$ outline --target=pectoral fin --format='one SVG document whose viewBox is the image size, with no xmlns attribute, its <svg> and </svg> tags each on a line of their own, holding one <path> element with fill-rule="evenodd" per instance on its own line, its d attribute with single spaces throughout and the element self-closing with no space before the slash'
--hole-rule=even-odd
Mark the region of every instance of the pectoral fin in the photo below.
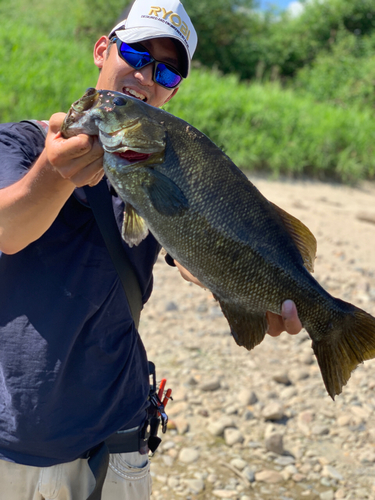
<svg viewBox="0 0 375 500">
<path fill-rule="evenodd" d="M 316 258 L 317 244 L 315 237 L 307 227 L 298 219 L 288 213 L 276 205 L 270 202 L 276 210 L 282 219 L 286 229 L 293 239 L 303 258 L 305 267 L 307 268 L 309 272 L 314 272 L 314 263 Z"/>
<path fill-rule="evenodd" d="M 171 179 L 157 171 L 149 169 L 148 176 L 148 180 L 142 186 L 148 196 L 156 211 L 163 215 L 170 216 L 176 215 L 184 210 L 189 206 L 186 198 L 181 190 Z"/>
<path fill-rule="evenodd" d="M 148 228 L 143 218 L 137 214 L 133 207 L 128 203 L 126 203 L 123 222 L 122 231 L 122 236 L 126 243 L 131 247 L 135 245 L 136 247 L 148 234 Z"/>
<path fill-rule="evenodd" d="M 239 308 L 233 304 L 224 302 L 219 300 L 220 305 L 224 315 L 228 321 L 232 335 L 239 346 L 242 346 L 249 350 L 253 349 L 257 345 L 261 343 L 266 333 L 268 326 L 265 313 L 250 312 Z"/>
</svg>

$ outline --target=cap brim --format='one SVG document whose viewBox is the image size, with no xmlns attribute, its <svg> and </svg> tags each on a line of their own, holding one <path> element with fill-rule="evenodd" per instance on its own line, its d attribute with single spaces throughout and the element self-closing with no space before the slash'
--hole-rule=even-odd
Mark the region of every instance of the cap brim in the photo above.
<svg viewBox="0 0 375 500">
<path fill-rule="evenodd" d="M 163 31 L 158 30 L 153 27 L 138 27 L 136 28 L 132 28 L 114 31 L 114 29 L 110 34 L 111 37 L 115 33 L 118 38 L 122 41 L 126 43 L 136 43 L 144 41 L 149 39 L 160 38 L 171 38 L 179 42 L 179 46 L 182 50 L 179 50 L 179 57 L 183 56 L 182 67 L 180 70 L 180 72 L 183 78 L 187 78 L 190 71 L 190 65 L 191 61 L 188 51 L 182 42 L 181 37 L 170 34 Z"/>
</svg>

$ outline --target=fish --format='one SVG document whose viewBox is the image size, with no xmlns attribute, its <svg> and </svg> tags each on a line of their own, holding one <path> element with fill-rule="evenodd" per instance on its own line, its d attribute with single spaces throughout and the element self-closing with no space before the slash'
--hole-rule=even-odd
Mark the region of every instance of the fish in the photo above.
<svg viewBox="0 0 375 500">
<path fill-rule="evenodd" d="M 61 135 L 66 138 L 81 133 L 98 136 L 104 150 L 103 167 L 108 180 L 125 204 L 122 236 L 129 246 L 138 245 L 150 231 L 170 256 L 176 260 L 212 292 L 229 324 L 231 333 L 238 345 L 250 350 L 261 343 L 267 331 L 267 310 L 280 315 L 282 303 L 288 298 L 295 302 L 301 322 L 311 339 L 311 345 L 317 360 L 327 392 L 334 399 L 347 383 L 353 370 L 360 364 L 375 357 L 375 318 L 363 310 L 328 293 L 312 275 L 317 247 L 315 236 L 301 221 L 266 199 L 256 187 L 222 150 L 203 133 L 182 119 L 130 96 L 118 92 L 91 88 L 72 105 L 61 128 Z"/>
</svg>

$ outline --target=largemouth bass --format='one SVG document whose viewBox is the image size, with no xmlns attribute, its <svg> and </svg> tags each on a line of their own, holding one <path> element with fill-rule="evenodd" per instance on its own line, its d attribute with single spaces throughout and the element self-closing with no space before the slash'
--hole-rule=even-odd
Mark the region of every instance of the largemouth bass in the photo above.
<svg viewBox="0 0 375 500">
<path fill-rule="evenodd" d="M 84 96 L 72 105 L 62 127 L 62 135 L 67 138 L 80 133 L 98 136 L 105 152 L 103 162 L 105 173 L 116 191 L 126 204 L 123 231 L 123 237 L 130 246 L 139 244 L 149 230 L 170 255 L 191 272 L 206 287 L 212 291 L 229 323 L 232 335 L 238 344 L 250 350 L 262 341 L 267 330 L 266 310 L 279 314 L 284 300 L 291 299 L 296 303 L 300 319 L 312 340 L 312 346 L 318 362 L 326 389 L 333 400 L 347 382 L 353 369 L 361 362 L 375 357 L 375 318 L 353 305 L 331 296 L 311 275 L 316 251 L 316 239 L 300 221 L 268 201 L 223 152 L 202 133 L 186 122 L 162 110 L 150 106 L 137 99 L 112 91 L 89 89 Z"/>
</svg>

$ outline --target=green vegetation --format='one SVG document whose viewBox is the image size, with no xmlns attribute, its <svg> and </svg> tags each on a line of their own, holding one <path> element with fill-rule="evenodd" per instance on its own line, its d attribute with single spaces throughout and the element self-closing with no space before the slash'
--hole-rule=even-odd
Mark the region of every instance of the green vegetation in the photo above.
<svg viewBox="0 0 375 500">
<path fill-rule="evenodd" d="M 227 153 L 239 167 L 270 171 L 276 175 L 282 173 L 296 176 L 305 174 L 320 178 L 335 178 L 349 183 L 361 178 L 373 178 L 375 173 L 375 124 L 372 110 L 339 107 L 325 103 L 316 103 L 311 95 L 298 95 L 290 89 L 283 89 L 279 83 L 253 84 L 238 83 L 234 75 L 222 77 L 212 72 L 199 70 L 193 72 L 190 79 L 184 82 L 184 89 L 166 106 L 167 110 L 193 124 L 199 124 L 198 128 L 206 134 Z"/>
<path fill-rule="evenodd" d="M 80 11 L 78 2 L 70 0 L 66 2 L 34 0 L 14 0 L 11 7 L 0 0 L 0 57 L 2 69 L 0 75 L 0 122 L 15 121 L 27 118 L 48 118 L 55 111 L 67 111 L 71 103 L 84 92 L 85 88 L 96 82 L 97 70 L 92 61 L 92 49 L 87 42 L 79 40 L 76 34 Z"/>
<path fill-rule="evenodd" d="M 373 119 L 375 102 L 375 11 L 373 0 L 313 0 L 307 3 L 302 14 L 294 18 L 286 13 L 261 15 L 253 9 L 256 3 L 252 0 L 183 0 L 197 28 L 200 40 L 192 73 L 177 95 L 165 108 L 203 131 L 243 169 L 264 170 L 274 174 L 303 175 L 353 182 L 361 178 L 373 179 L 375 175 L 375 124 Z M 48 119 L 53 112 L 67 110 L 72 102 L 81 96 L 87 87 L 95 85 L 98 72 L 92 61 L 92 47 L 99 35 L 107 33 L 121 15 L 117 2 L 109 0 L 13 0 L 11 8 L 4 0 L 0 0 L 0 57 L 3 65 L 0 74 L 0 122 L 15 121 L 27 118 Z"/>
<path fill-rule="evenodd" d="M 299 69 L 311 64 L 321 52 L 331 52 L 343 37 L 352 38 L 358 41 L 358 47 L 365 40 L 375 35 L 375 5 L 374 0 L 302 0 L 306 8 L 299 17 L 293 17 L 287 12 L 277 15 L 269 13 L 265 16 L 253 10 L 257 0 L 183 0 L 201 37 L 195 58 L 206 66 L 215 67 L 225 73 L 235 73 L 242 79 L 251 79 L 256 77 L 266 79 L 278 77 L 284 80 L 296 76 Z M 356 50 L 355 57 L 365 56 L 365 51 Z M 375 45 L 375 38 L 373 38 L 372 50 Z"/>
</svg>

